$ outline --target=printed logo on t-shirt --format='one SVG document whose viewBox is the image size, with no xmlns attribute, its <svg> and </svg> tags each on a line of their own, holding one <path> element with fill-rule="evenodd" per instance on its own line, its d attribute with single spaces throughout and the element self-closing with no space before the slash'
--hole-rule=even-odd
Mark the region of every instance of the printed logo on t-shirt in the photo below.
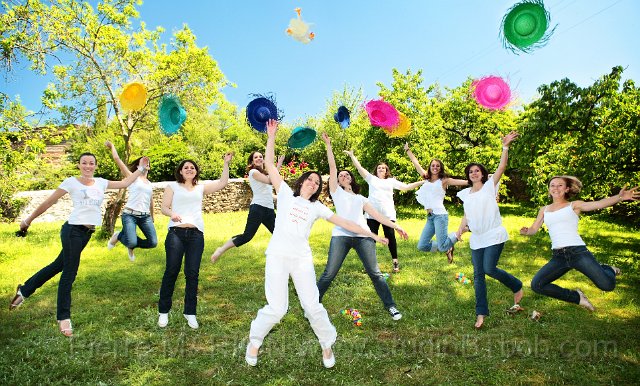
<svg viewBox="0 0 640 386">
<path fill-rule="evenodd" d="M 296 224 L 304 223 L 308 222 L 309 212 L 309 208 L 305 206 L 301 207 L 292 207 L 288 215 L 289 220 L 293 223 L 298 223 Z"/>
<path fill-rule="evenodd" d="M 84 195 L 83 199 L 79 202 L 80 205 L 89 206 L 100 206 L 103 198 L 103 194 L 99 190 L 95 189 L 88 188 L 86 189 L 82 189 L 80 190 Z"/>
</svg>

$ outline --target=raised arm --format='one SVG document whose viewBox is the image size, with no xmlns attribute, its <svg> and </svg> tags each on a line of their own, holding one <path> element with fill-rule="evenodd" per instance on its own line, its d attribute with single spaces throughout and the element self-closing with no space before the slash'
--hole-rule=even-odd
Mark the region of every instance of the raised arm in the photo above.
<svg viewBox="0 0 640 386">
<path fill-rule="evenodd" d="M 540 229 L 543 223 L 544 219 L 544 211 L 545 207 L 540 208 L 540 209 L 536 219 L 534 220 L 533 224 L 529 227 L 522 227 L 520 230 L 520 234 L 528 236 L 533 235 Z"/>
<path fill-rule="evenodd" d="M 411 161 L 417 171 L 421 177 L 426 178 L 427 178 L 427 174 L 426 172 L 419 163 L 417 159 L 412 152 L 409 147 L 408 143 L 404 143 L 404 149 L 407 155 Z"/>
<path fill-rule="evenodd" d="M 267 123 L 267 133 L 268 137 L 267 142 L 265 153 L 265 167 L 269 175 L 270 180 L 272 185 L 277 193 L 279 192 L 280 186 L 283 180 L 279 173 L 278 168 L 274 165 L 275 153 L 275 145 L 276 135 L 278 128 L 278 123 L 275 119 L 270 119 Z"/>
<path fill-rule="evenodd" d="M 223 163 L 223 170 L 220 179 L 205 184 L 203 191 L 204 194 L 210 194 L 222 189 L 228 184 L 229 176 L 229 165 L 233 157 L 233 152 L 227 152 L 223 157 L 224 162 Z"/>
<path fill-rule="evenodd" d="M 322 134 L 322 138 L 325 143 L 326 147 L 327 158 L 329 166 L 329 188 L 331 193 L 335 192 L 338 186 L 338 178 L 337 176 L 338 172 L 336 164 L 334 155 L 332 150 L 331 141 L 330 137 L 324 131 Z"/>
<path fill-rule="evenodd" d="M 20 226 L 20 230 L 26 232 L 30 225 L 32 221 L 45 212 L 53 205 L 63 196 L 68 192 L 63 189 L 58 188 L 29 215 L 21 221 Z"/>
<path fill-rule="evenodd" d="M 502 152 L 499 165 L 492 177 L 495 185 L 497 185 L 501 178 L 501 177 L 506 169 L 508 162 L 508 154 L 509 146 L 515 139 L 518 135 L 518 132 L 512 131 L 502 138 Z"/>
<path fill-rule="evenodd" d="M 369 174 L 370 174 L 367 170 L 362 167 L 358 160 L 353 153 L 353 151 L 349 150 L 350 151 L 346 150 L 344 151 L 351 159 L 353 164 L 356 168 L 361 177 L 366 180 Z"/>
<path fill-rule="evenodd" d="M 132 173 L 128 168 L 126 164 L 121 160 L 115 147 L 110 141 L 106 141 L 105 145 L 109 150 L 110 148 L 111 155 L 114 161 L 118 167 L 121 173 L 124 177 L 128 177 Z"/>
<path fill-rule="evenodd" d="M 619 194 L 601 200 L 588 202 L 582 201 L 573 201 L 573 208 L 577 213 L 597 210 L 612 206 L 623 201 L 638 201 L 640 198 L 640 193 L 638 190 L 640 186 L 635 187 L 627 190 L 626 184 L 620 191 Z"/>
<path fill-rule="evenodd" d="M 411 183 L 407 184 L 399 181 L 398 190 L 405 191 L 414 189 L 422 185 L 427 181 L 425 180 L 421 180 Z"/>
<path fill-rule="evenodd" d="M 404 240 L 408 240 L 408 234 L 396 223 L 392 221 L 387 217 L 383 215 L 374 208 L 370 203 L 366 203 L 363 207 L 364 211 L 370 215 L 377 221 L 382 224 L 392 228 L 396 230 Z"/>
<path fill-rule="evenodd" d="M 343 218 L 335 214 L 326 220 L 332 223 L 354 233 L 364 235 L 372 238 L 376 241 L 384 245 L 388 245 L 388 239 L 379 237 L 378 235 L 373 233 L 368 229 L 364 228 L 360 226 L 354 222 Z"/>
<path fill-rule="evenodd" d="M 108 181 L 107 188 L 112 189 L 120 189 L 125 188 L 132 184 L 144 171 L 149 169 L 150 165 L 148 157 L 142 157 L 139 162 L 137 170 L 133 173 L 130 173 L 125 179 L 118 181 Z"/>
</svg>

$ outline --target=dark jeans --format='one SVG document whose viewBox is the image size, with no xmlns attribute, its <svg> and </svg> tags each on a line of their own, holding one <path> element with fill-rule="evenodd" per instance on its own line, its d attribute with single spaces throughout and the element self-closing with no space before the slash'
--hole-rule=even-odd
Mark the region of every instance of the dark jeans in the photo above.
<svg viewBox="0 0 640 386">
<path fill-rule="evenodd" d="M 197 291 L 200 265 L 204 246 L 204 240 L 203 233 L 196 228 L 189 228 L 171 227 L 167 234 L 165 243 L 166 259 L 166 268 L 163 277 L 160 291 L 159 308 L 159 313 L 168 313 L 172 305 L 172 297 L 174 290 L 177 277 L 181 269 L 183 256 L 184 256 L 184 272 L 186 281 L 184 303 L 184 314 L 191 315 L 196 315 L 197 297 Z"/>
<path fill-rule="evenodd" d="M 476 301 L 476 315 L 489 315 L 485 274 L 499 281 L 510 289 L 514 293 L 518 292 L 522 287 L 522 282 L 512 275 L 501 269 L 497 268 L 497 264 L 504 246 L 504 243 L 488 246 L 490 247 L 476 249 L 471 251 L 474 271 L 474 285 Z"/>
<path fill-rule="evenodd" d="M 365 269 L 371 280 L 378 295 L 384 304 L 385 308 L 395 306 L 390 290 L 378 266 L 376 255 L 376 247 L 375 242 L 372 238 L 341 236 L 333 236 L 331 239 L 327 263 L 325 269 L 317 283 L 320 302 L 322 302 L 322 298 L 340 269 L 348 253 L 352 248 L 355 249 Z"/>
<path fill-rule="evenodd" d="M 388 246 L 392 259 L 398 259 L 397 250 L 397 246 L 394 229 L 384 225 L 380 224 L 377 220 L 371 219 L 367 219 L 367 223 L 369 227 L 371 232 L 378 235 L 379 227 L 382 225 L 383 230 L 385 238 L 389 240 Z"/>
<path fill-rule="evenodd" d="M 89 241 L 94 230 L 81 225 L 71 225 L 65 222 L 61 228 L 60 235 L 62 246 L 62 250 L 54 261 L 40 270 L 30 278 L 22 285 L 21 290 L 24 297 L 28 297 L 32 294 L 45 283 L 59 273 L 62 272 L 58 286 L 57 305 L 57 320 L 71 319 L 71 292 L 73 283 L 76 277 L 80 261 L 80 256 L 82 251 Z"/>
<path fill-rule="evenodd" d="M 599 264 L 595 259 L 592 253 L 584 246 L 572 246 L 558 249 L 554 249 L 551 260 L 536 273 L 531 283 L 532 290 L 537 293 L 568 302 L 579 304 L 580 297 L 577 291 L 566 289 L 552 283 L 559 278 L 572 269 L 575 269 L 587 276 L 598 288 L 604 291 L 611 291 L 615 288 L 616 282 L 615 273 L 610 266 Z"/>
<path fill-rule="evenodd" d="M 121 219 L 123 227 L 121 232 L 119 233 L 118 240 L 125 246 L 130 249 L 139 248 L 147 249 L 156 247 L 158 242 L 157 235 L 151 215 L 134 215 L 126 213 L 122 213 Z M 136 226 L 140 228 L 146 239 L 143 239 L 137 236 L 136 230 Z"/>
<path fill-rule="evenodd" d="M 261 224 L 262 224 L 273 234 L 275 223 L 275 213 L 274 209 L 269 208 L 256 204 L 250 205 L 244 233 L 232 237 L 232 241 L 235 246 L 239 247 L 247 243 L 253 238 Z"/>
</svg>

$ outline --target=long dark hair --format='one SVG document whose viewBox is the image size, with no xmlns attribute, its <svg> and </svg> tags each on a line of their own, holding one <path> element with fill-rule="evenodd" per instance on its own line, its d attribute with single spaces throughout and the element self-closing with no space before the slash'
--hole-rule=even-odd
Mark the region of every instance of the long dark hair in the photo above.
<svg viewBox="0 0 640 386">
<path fill-rule="evenodd" d="M 321 175 L 316 171 L 307 171 L 300 176 L 294 183 L 292 188 L 294 197 L 300 196 L 300 192 L 303 182 L 308 179 L 311 174 L 317 174 L 320 182 L 317 190 L 309 199 L 310 202 L 315 202 L 319 197 L 321 193 L 323 186 L 323 181 Z"/>
<path fill-rule="evenodd" d="M 175 170 L 174 175 L 175 178 L 178 183 L 185 183 L 185 179 L 184 178 L 180 173 L 181 169 L 183 168 L 186 163 L 192 163 L 194 166 L 196 170 L 196 175 L 193 180 L 193 186 L 197 185 L 200 170 L 198 166 L 195 161 L 187 159 L 188 160 L 183 160 L 177 167 Z"/>
<path fill-rule="evenodd" d="M 136 171 L 138 167 L 139 163 L 139 161 L 144 157 L 139 157 L 130 163 L 129 162 L 128 168 L 132 173 Z"/>
<path fill-rule="evenodd" d="M 444 164 L 441 160 L 433 158 L 429 163 L 429 166 L 425 178 L 429 181 L 430 181 L 433 175 L 430 167 L 431 165 L 434 161 L 438 163 L 440 167 L 440 171 L 437 175 L 438 179 L 443 179 L 449 176 L 445 173 L 445 168 Z"/>
<path fill-rule="evenodd" d="M 357 183 L 355 178 L 351 171 L 344 169 L 338 171 L 338 175 L 342 172 L 346 172 L 350 175 L 351 179 L 351 183 L 350 185 L 353 192 L 353 193 L 358 194 L 359 194 L 360 190 L 360 185 Z"/>
<path fill-rule="evenodd" d="M 469 175 L 471 167 L 476 166 L 479 168 L 482 174 L 482 178 L 481 181 L 483 184 L 487 182 L 488 178 L 488 172 L 484 165 L 477 163 L 471 163 L 466 166 L 464 171 L 469 185 L 472 185 L 472 181 L 470 180 Z"/>
<path fill-rule="evenodd" d="M 385 166 L 386 170 L 386 172 L 384 178 L 385 179 L 392 177 L 389 166 L 385 163 L 383 162 L 379 162 L 381 163 L 376 164 L 371 174 L 376 177 L 377 177 L 377 170 L 378 166 L 383 165 Z"/>
<path fill-rule="evenodd" d="M 265 166 L 261 167 L 255 166 L 253 163 L 253 156 L 257 153 L 259 153 L 259 151 L 253 151 L 249 156 L 247 160 L 247 165 L 246 170 L 247 174 L 251 169 L 255 169 L 265 175 L 269 175 L 264 167 Z M 264 162 L 264 154 L 263 156 L 263 164 Z"/>
</svg>

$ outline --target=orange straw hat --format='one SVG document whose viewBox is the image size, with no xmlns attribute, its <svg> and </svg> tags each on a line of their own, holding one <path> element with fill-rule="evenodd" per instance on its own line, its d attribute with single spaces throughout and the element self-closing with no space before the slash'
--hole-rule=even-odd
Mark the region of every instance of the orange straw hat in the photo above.
<svg viewBox="0 0 640 386">
<path fill-rule="evenodd" d="M 131 82 L 125 86 L 119 98 L 121 107 L 125 111 L 138 111 L 142 109 L 146 104 L 147 98 L 147 92 L 146 88 L 142 83 L 136 82 Z"/>
</svg>

